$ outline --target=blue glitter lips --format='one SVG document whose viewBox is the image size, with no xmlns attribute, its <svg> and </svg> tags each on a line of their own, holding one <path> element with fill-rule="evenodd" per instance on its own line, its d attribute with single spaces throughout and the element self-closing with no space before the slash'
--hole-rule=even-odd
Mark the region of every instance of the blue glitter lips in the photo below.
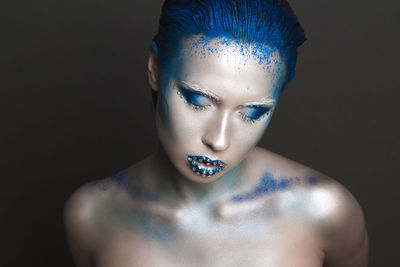
<svg viewBox="0 0 400 267">
<path fill-rule="evenodd" d="M 225 168 L 225 164 L 223 161 L 217 160 L 213 160 L 205 156 L 188 156 L 187 160 L 193 172 L 204 177 L 209 177 L 218 173 Z"/>
</svg>

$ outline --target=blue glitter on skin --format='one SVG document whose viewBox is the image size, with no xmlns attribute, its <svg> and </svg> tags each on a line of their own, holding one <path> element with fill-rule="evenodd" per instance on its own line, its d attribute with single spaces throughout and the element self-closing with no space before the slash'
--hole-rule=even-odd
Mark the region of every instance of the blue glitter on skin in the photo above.
<svg viewBox="0 0 400 267">
<path fill-rule="evenodd" d="M 291 187 L 296 183 L 304 181 L 298 178 L 285 178 L 275 179 L 271 173 L 265 173 L 262 177 L 259 183 L 253 190 L 248 193 L 235 196 L 230 200 L 234 202 L 239 202 L 251 200 L 255 199 L 259 197 L 279 192 L 283 192 Z M 306 180 L 308 184 L 314 185 L 318 182 L 318 178 L 311 177 Z"/>
<path fill-rule="evenodd" d="M 318 180 L 318 179 L 314 177 L 312 177 L 308 178 L 308 180 L 309 184 L 313 185 L 317 184 Z"/>
<path fill-rule="evenodd" d="M 265 71 L 272 74 L 272 81 L 275 85 L 273 97 L 277 100 L 281 91 L 285 84 L 286 74 L 286 64 L 281 60 L 277 50 L 261 44 L 246 44 L 237 40 L 232 39 L 228 39 L 224 37 L 215 39 L 205 36 L 196 36 L 193 41 L 190 47 L 186 47 L 181 52 L 180 57 L 182 61 L 183 55 L 200 55 L 203 59 L 210 55 L 221 57 L 222 56 L 226 56 L 226 51 L 228 51 L 241 54 L 240 61 L 237 67 L 237 71 L 241 71 L 242 66 L 244 68 L 250 60 L 253 60 L 260 64 Z M 215 47 L 213 46 L 217 45 L 215 49 L 211 49 L 210 46 Z M 227 63 L 229 63 L 229 58 L 227 58 Z M 222 48 L 218 46 L 224 46 Z"/>
<path fill-rule="evenodd" d="M 229 49 L 235 53 L 239 53 L 242 57 L 242 64 L 244 67 L 251 58 L 260 64 L 265 66 L 265 70 L 269 70 L 271 64 L 274 63 L 278 66 L 282 63 L 276 59 L 277 55 L 277 49 L 272 48 L 266 45 L 254 43 L 246 43 L 240 40 L 234 39 L 230 37 L 226 37 L 222 36 L 218 37 L 211 37 L 202 35 L 198 35 L 193 39 L 195 40 L 192 45 L 188 50 L 190 56 L 194 54 L 200 56 L 204 58 L 209 55 L 214 55 L 221 56 L 227 54 L 220 53 Z M 211 42 L 221 47 L 215 46 L 210 46 Z"/>
<path fill-rule="evenodd" d="M 109 184 L 103 180 L 97 180 L 99 181 L 94 181 L 89 184 L 89 185 L 97 188 L 101 190 L 102 191 L 107 191 L 109 187 Z"/>
<path fill-rule="evenodd" d="M 122 190 L 133 196 L 133 198 L 137 200 L 154 201 L 160 201 L 160 197 L 156 195 L 148 192 L 144 190 L 140 187 L 138 186 L 134 186 L 130 185 L 126 179 L 126 175 L 125 172 L 119 172 L 119 173 L 112 175 L 108 180 L 113 183 L 111 184 L 116 184 L 117 188 Z M 103 191 L 107 191 L 110 185 L 106 182 L 98 181 L 96 181 L 92 183 L 91 184 L 98 187 Z"/>
<path fill-rule="evenodd" d="M 125 173 L 123 172 L 119 172 L 119 173 L 112 175 L 110 178 L 111 181 L 115 182 L 120 189 L 124 189 L 125 190 L 129 188 L 129 184 L 127 182 L 125 178 Z"/>
</svg>

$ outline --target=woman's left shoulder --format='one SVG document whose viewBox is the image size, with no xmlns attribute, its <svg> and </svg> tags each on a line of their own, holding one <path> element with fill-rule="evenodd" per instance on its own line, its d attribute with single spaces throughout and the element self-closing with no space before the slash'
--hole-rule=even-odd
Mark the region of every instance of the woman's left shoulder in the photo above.
<svg viewBox="0 0 400 267">
<path fill-rule="evenodd" d="M 310 176 L 312 180 L 312 185 L 308 186 L 305 191 L 306 193 L 304 199 L 307 204 L 307 214 L 309 217 L 316 225 L 320 229 L 331 238 L 333 234 L 337 235 L 350 230 L 353 234 L 359 231 L 365 231 L 364 215 L 358 202 L 348 189 L 335 180 L 317 172 L 313 172 Z"/>
<path fill-rule="evenodd" d="M 355 198 L 343 185 L 331 178 L 315 172 L 313 176 L 316 180 L 314 185 L 309 187 L 306 192 L 305 203 L 305 215 L 316 234 L 322 250 L 324 251 L 326 262 L 330 262 L 332 266 L 366 266 L 368 258 L 368 237 L 363 212 L 358 202 Z"/>
<path fill-rule="evenodd" d="M 301 192 L 303 200 L 308 204 L 313 217 L 318 221 L 327 219 L 327 223 L 344 223 L 347 219 L 351 219 L 358 215 L 362 218 L 362 211 L 357 201 L 351 193 L 344 186 L 334 179 L 327 176 L 311 168 L 270 151 L 257 147 L 252 155 L 252 161 L 259 161 L 256 165 L 263 166 L 257 173 L 258 178 L 266 173 L 278 181 L 285 179 L 289 182 L 285 189 L 296 188 Z"/>
<path fill-rule="evenodd" d="M 368 240 L 364 216 L 361 208 L 358 202 L 352 194 L 341 184 L 337 181 L 308 167 L 288 159 L 269 151 L 262 149 L 256 149 L 256 157 L 265 159 L 275 177 L 281 177 L 294 180 L 293 190 L 291 190 L 301 204 L 297 206 L 303 217 L 309 224 L 315 233 L 326 256 L 326 261 L 334 263 L 340 262 L 341 266 L 365 266 L 367 258 L 368 248 Z"/>
</svg>

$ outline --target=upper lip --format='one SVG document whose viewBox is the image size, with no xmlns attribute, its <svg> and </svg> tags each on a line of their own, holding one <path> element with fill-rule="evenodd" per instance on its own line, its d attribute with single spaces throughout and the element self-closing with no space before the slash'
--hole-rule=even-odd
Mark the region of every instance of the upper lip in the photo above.
<svg viewBox="0 0 400 267">
<path fill-rule="evenodd" d="M 190 161 L 195 161 L 199 163 L 206 163 L 203 165 L 208 165 L 206 166 L 213 165 L 219 167 L 224 167 L 225 165 L 226 164 L 222 161 L 217 159 L 215 160 L 214 160 L 206 156 L 189 156 L 188 159 Z"/>
</svg>

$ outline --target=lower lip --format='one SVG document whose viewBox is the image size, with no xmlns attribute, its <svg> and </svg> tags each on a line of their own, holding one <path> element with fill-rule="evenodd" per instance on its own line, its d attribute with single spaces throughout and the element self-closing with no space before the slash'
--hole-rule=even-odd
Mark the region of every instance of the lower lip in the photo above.
<svg viewBox="0 0 400 267">
<path fill-rule="evenodd" d="M 219 160 L 212 160 L 209 158 L 205 156 L 188 156 L 188 162 L 193 172 L 200 176 L 207 177 L 213 176 L 223 170 L 225 166 L 225 163 Z"/>
</svg>

